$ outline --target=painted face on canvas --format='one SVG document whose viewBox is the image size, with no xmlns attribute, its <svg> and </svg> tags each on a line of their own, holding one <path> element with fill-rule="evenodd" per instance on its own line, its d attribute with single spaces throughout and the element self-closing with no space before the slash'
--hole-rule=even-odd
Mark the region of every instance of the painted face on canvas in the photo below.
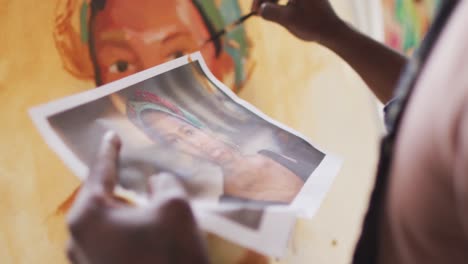
<svg viewBox="0 0 468 264">
<path fill-rule="evenodd" d="M 195 127 L 181 119 L 165 113 L 157 111 L 148 110 L 141 113 L 141 118 L 145 126 L 150 133 L 156 137 L 161 138 L 166 142 L 185 152 L 201 158 L 206 159 L 219 165 L 222 165 L 231 162 L 234 158 L 236 153 L 234 149 L 223 141 L 216 138 L 212 133 Z"/>
<path fill-rule="evenodd" d="M 107 83 L 195 51 L 210 37 L 210 33 L 200 13 L 192 1 L 182 0 L 107 0 L 104 9 L 97 13 L 93 27 L 94 45 L 97 63 L 97 68 L 102 83 Z M 216 63 L 215 48 L 213 44 L 207 44 L 202 50 L 203 55 L 209 67 Z"/>
</svg>

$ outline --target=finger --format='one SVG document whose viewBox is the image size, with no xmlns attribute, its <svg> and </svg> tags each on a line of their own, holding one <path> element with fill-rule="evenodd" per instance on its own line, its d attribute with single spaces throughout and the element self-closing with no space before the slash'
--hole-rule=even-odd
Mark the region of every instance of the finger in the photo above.
<svg viewBox="0 0 468 264">
<path fill-rule="evenodd" d="M 156 209 L 156 215 L 158 219 L 164 223 L 169 224 L 169 226 L 178 226 L 179 230 L 186 229 L 185 231 L 190 231 L 196 229 L 196 222 L 190 206 L 188 202 L 184 199 L 175 197 L 173 197 L 163 201 Z"/>
<path fill-rule="evenodd" d="M 67 245 L 66 251 L 67 257 L 72 264 L 81 264 L 90 263 L 87 258 L 80 246 L 71 238 L 68 242 Z"/>
<path fill-rule="evenodd" d="M 91 169 L 84 188 L 91 188 L 105 195 L 112 195 L 115 186 L 117 181 L 118 175 L 118 163 L 119 153 L 121 146 L 121 142 L 119 138 L 115 132 L 107 132 L 103 138 L 99 151 L 94 164 Z"/>
<path fill-rule="evenodd" d="M 251 11 L 254 12 L 258 12 L 260 8 L 261 5 L 266 2 L 274 3 L 278 3 L 279 0 L 254 0 L 252 4 Z"/>
<path fill-rule="evenodd" d="M 259 11 L 259 15 L 265 19 L 266 20 L 270 21 L 275 22 L 284 26 L 286 26 L 289 21 L 288 20 L 289 18 L 290 6 L 284 6 L 266 2 L 261 5 Z"/>
<path fill-rule="evenodd" d="M 173 175 L 169 173 L 160 173 L 149 178 L 150 194 L 151 200 L 156 202 L 166 200 L 173 198 L 186 198 L 188 195 L 182 183 Z"/>
<path fill-rule="evenodd" d="M 73 264 L 78 264 L 78 260 L 77 258 L 73 240 L 70 239 L 67 244 L 66 250 L 66 254 L 69 261 Z"/>
<path fill-rule="evenodd" d="M 88 232 L 91 225 L 97 221 L 99 215 L 103 214 L 102 205 L 108 204 L 103 202 L 109 201 L 108 197 L 113 197 L 113 190 L 116 183 L 117 173 L 117 163 L 121 142 L 115 133 L 109 132 L 104 136 L 95 162 L 91 169 L 87 179 L 80 191 L 67 217 L 69 229 L 72 237 L 80 242 Z"/>
</svg>

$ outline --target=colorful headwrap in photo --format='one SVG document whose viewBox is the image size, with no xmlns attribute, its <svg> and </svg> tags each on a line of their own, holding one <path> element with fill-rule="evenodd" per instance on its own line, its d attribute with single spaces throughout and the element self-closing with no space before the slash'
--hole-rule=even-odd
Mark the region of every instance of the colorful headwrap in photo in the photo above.
<svg viewBox="0 0 468 264">
<path fill-rule="evenodd" d="M 77 78 L 85 80 L 95 79 L 96 77 L 93 61 L 92 47 L 89 46 L 90 40 L 90 21 L 91 13 L 96 9 L 101 9 L 105 7 L 106 0 L 57 0 L 57 8 L 53 35 L 56 46 L 63 63 L 65 69 Z M 215 42 L 216 54 L 219 55 L 221 51 L 225 51 L 232 59 L 234 63 L 234 81 L 237 88 L 241 87 L 247 78 L 248 73 L 246 62 L 249 56 L 249 44 L 246 32 L 244 26 L 239 26 L 238 28 L 226 34 L 222 39 Z M 243 15 L 238 0 L 191 0 L 200 13 L 210 33 L 213 34 L 219 31 Z"/>
<path fill-rule="evenodd" d="M 153 93 L 147 91 L 141 90 L 137 90 L 134 95 L 134 99 L 127 102 L 127 115 L 130 121 L 138 127 L 144 131 L 148 131 L 142 119 L 141 115 L 146 111 L 156 111 L 161 112 L 179 119 L 183 121 L 196 128 L 201 129 L 206 126 L 196 117 L 190 113 L 165 99 L 158 96 Z"/>
</svg>

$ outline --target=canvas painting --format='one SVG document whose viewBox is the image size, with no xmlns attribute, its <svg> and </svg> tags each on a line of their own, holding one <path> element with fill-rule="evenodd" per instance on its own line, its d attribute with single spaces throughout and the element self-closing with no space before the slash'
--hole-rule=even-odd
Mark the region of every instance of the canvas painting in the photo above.
<svg viewBox="0 0 468 264">
<path fill-rule="evenodd" d="M 440 0 L 382 0 L 384 15 L 385 38 L 385 42 L 392 47 L 407 54 L 411 54 L 420 44 L 428 30 L 433 20 L 439 4 Z"/>
<path fill-rule="evenodd" d="M 53 37 L 64 67 L 74 77 L 85 80 L 92 80 L 99 86 L 190 53 L 200 50 L 208 66 L 215 76 L 237 92 L 241 88 L 252 70 L 253 65 L 249 59 L 249 40 L 244 26 L 240 25 L 221 38 L 205 44 L 213 35 L 243 15 L 237 0 L 137 0 L 130 1 L 122 0 L 59 0 L 57 6 L 54 23 Z"/>
</svg>

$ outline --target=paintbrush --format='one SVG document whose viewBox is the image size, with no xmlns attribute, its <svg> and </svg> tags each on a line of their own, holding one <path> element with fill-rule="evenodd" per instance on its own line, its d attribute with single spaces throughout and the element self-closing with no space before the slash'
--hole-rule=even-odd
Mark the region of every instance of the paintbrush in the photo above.
<svg viewBox="0 0 468 264">
<path fill-rule="evenodd" d="M 240 18 L 224 28 L 213 35 L 210 39 L 206 40 L 203 46 L 210 42 L 214 41 L 218 39 L 222 36 L 231 31 L 244 22 L 249 18 L 256 14 L 255 10 L 241 17 Z"/>
</svg>

